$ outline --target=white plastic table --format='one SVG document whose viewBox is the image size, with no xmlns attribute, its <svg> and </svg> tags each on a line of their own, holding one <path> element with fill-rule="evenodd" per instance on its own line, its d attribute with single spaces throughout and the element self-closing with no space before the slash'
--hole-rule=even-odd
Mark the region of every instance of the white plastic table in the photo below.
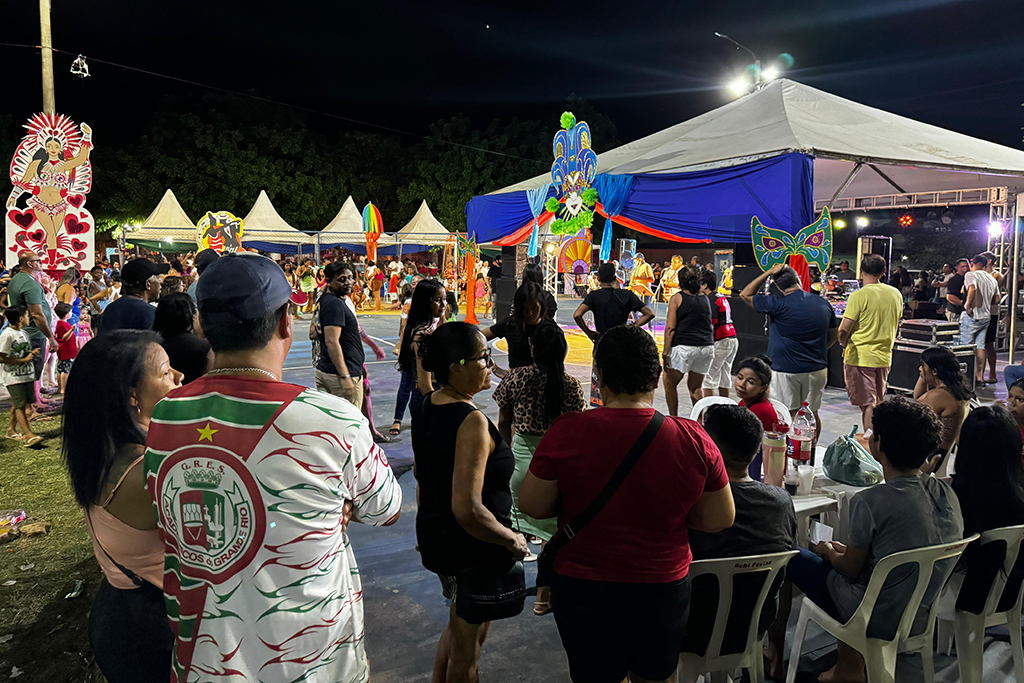
<svg viewBox="0 0 1024 683">
<path fill-rule="evenodd" d="M 801 547 L 806 547 L 809 540 L 809 521 L 812 516 L 825 513 L 839 512 L 839 501 L 834 497 L 825 493 L 817 493 L 813 492 L 808 495 L 802 495 L 792 496 L 798 524 L 798 541 Z M 837 535 L 836 540 L 840 540 Z"/>
</svg>

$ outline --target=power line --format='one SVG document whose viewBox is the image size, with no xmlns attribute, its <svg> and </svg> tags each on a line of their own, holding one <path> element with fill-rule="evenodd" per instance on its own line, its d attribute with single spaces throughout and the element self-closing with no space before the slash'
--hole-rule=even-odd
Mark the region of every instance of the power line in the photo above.
<svg viewBox="0 0 1024 683">
<path fill-rule="evenodd" d="M 465 149 L 503 157 L 538 163 L 539 159 L 531 159 L 512 154 L 472 146 L 440 138 L 428 136 L 352 118 L 299 105 L 274 100 L 249 93 L 245 93 L 136 67 L 88 56 L 89 61 L 100 63 L 151 76 L 170 80 L 193 86 L 207 89 L 297 110 L 393 133 L 446 144 Z M 0 43 L 0 47 L 10 47 L 36 49 L 42 49 L 37 45 L 9 43 Z M 74 53 L 52 48 L 52 52 L 69 55 Z"/>
</svg>

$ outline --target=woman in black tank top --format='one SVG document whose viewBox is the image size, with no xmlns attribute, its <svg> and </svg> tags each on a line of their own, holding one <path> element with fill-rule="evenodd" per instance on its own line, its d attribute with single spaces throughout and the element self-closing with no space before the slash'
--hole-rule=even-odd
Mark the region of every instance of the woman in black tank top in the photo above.
<svg viewBox="0 0 1024 683">
<path fill-rule="evenodd" d="M 459 321 L 443 325 L 422 341 L 419 353 L 424 367 L 443 387 L 425 396 L 420 412 L 413 415 L 412 437 L 415 460 L 414 474 L 419 485 L 419 507 L 416 522 L 418 543 L 424 567 L 439 575 L 445 597 L 452 600 L 449 621 L 440 639 L 433 680 L 445 680 L 449 669 L 465 672 L 476 670 L 479 646 L 489 624 L 471 624 L 460 618 L 455 611 L 456 577 L 460 570 L 472 567 L 494 567 L 499 574 L 528 553 L 525 538 L 511 529 L 511 494 L 509 482 L 516 465 L 509 445 L 503 441 L 494 424 L 471 402 L 474 394 L 491 386 L 491 363 L 489 347 L 477 327 Z"/>
<path fill-rule="evenodd" d="M 702 384 L 714 358 L 714 338 L 710 300 L 700 293 L 699 270 L 688 268 L 679 271 L 680 292 L 672 296 L 669 302 L 663 349 L 664 383 L 669 414 L 678 417 L 678 398 L 677 387 L 683 376 L 687 375 L 687 386 L 691 400 L 694 404 L 702 398 Z"/>
</svg>

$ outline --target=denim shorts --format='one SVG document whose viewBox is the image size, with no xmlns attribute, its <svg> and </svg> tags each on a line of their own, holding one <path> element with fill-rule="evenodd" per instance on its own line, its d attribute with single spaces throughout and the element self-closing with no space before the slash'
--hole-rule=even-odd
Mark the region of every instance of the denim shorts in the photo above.
<svg viewBox="0 0 1024 683">
<path fill-rule="evenodd" d="M 990 324 L 990 318 L 986 316 L 983 320 L 978 320 L 966 315 L 962 315 L 960 321 L 960 344 L 977 348 L 984 348 L 986 332 Z"/>
</svg>

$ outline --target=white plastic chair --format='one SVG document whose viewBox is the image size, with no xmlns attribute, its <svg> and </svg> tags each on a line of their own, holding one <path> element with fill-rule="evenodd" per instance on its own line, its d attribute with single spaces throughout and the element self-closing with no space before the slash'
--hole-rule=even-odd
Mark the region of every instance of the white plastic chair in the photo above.
<svg viewBox="0 0 1024 683">
<path fill-rule="evenodd" d="M 703 656 L 686 652 L 680 654 L 679 681 L 696 680 L 697 675 L 713 674 L 713 681 L 724 677 L 730 681 L 733 673 L 739 668 L 748 669 L 752 683 L 765 683 L 763 663 L 763 639 L 759 638 L 757 632 L 762 608 L 779 573 L 798 551 L 788 551 L 774 554 L 696 561 L 691 564 L 689 574 L 691 580 L 702 575 L 715 575 L 719 586 L 719 598 L 711 636 Z M 738 574 L 767 573 L 752 612 L 743 651 L 735 654 L 720 655 L 733 599 L 733 577 Z"/>
<path fill-rule="evenodd" d="M 798 669 L 801 649 L 809 621 L 813 621 L 839 640 L 861 653 L 865 660 L 868 683 L 895 683 L 896 654 L 917 652 L 921 653 L 925 683 L 934 683 L 933 652 L 932 648 L 937 603 L 941 591 L 937 591 L 928 610 L 927 626 L 921 634 L 911 636 L 910 632 L 926 591 L 935 571 L 935 564 L 940 561 L 959 557 L 968 544 L 979 537 L 975 534 L 968 538 L 954 542 L 895 553 L 880 560 L 873 570 L 862 601 L 854 615 L 843 625 L 806 597 L 803 601 L 790 655 L 787 683 L 794 683 Z M 896 634 L 891 641 L 867 637 L 867 630 L 880 593 L 886 579 L 894 569 L 912 564 L 918 565 L 916 585 L 900 619 Z M 953 569 L 954 561 L 941 570 L 939 586 L 945 585 Z"/>
<path fill-rule="evenodd" d="M 769 401 L 776 413 L 777 419 L 780 423 L 784 422 L 787 424 L 792 424 L 792 419 L 791 412 L 785 404 L 778 400 L 769 398 Z"/>
<path fill-rule="evenodd" d="M 708 396 L 700 399 L 692 408 L 690 416 L 690 420 L 698 421 L 700 416 L 709 406 L 719 404 L 727 404 L 736 405 L 736 402 L 727 397 L 717 396 Z"/>
<path fill-rule="evenodd" d="M 960 678 L 963 683 L 983 683 L 984 628 L 1006 624 L 1009 632 L 1014 664 L 1014 681 L 1024 681 L 1024 649 L 1020 624 L 1024 594 L 1024 585 L 1017 587 L 1017 594 L 1011 607 L 1003 612 L 997 611 L 1004 595 L 1008 578 L 1018 558 L 1024 534 L 1024 525 L 994 529 L 982 534 L 979 541 L 982 546 L 994 542 L 1006 542 L 1006 550 L 1001 569 L 995 576 L 981 614 L 977 614 L 956 610 L 954 618 L 954 629 Z M 948 655 L 948 621 L 940 615 L 938 625 L 940 650 L 945 646 Z M 971 573 L 969 569 L 964 579 L 965 583 L 972 580 Z"/>
</svg>

